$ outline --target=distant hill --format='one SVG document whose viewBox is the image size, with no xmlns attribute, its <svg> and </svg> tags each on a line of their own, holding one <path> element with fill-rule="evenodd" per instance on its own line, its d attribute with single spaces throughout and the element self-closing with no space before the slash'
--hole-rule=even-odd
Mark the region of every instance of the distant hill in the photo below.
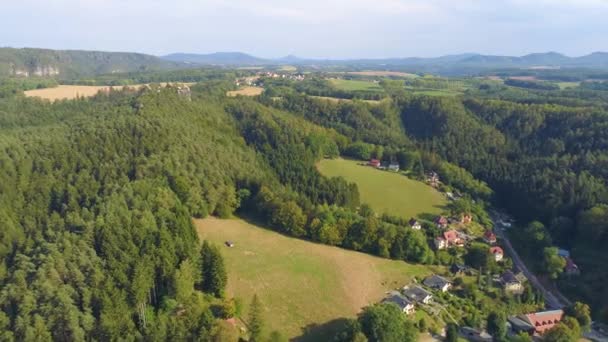
<svg viewBox="0 0 608 342">
<path fill-rule="evenodd" d="M 168 61 L 155 56 L 137 53 L 111 52 L 68 50 L 57 50 L 26 48 L 19 49 L 11 48 L 0 48 L 0 76 L 19 76 L 23 77 L 48 76 L 66 79 L 67 78 L 89 76 L 100 74 L 153 70 L 162 70 L 176 68 L 184 65 Z"/>
<path fill-rule="evenodd" d="M 237 65 L 252 65 L 275 64 L 270 60 L 263 59 L 239 52 L 215 52 L 217 53 L 205 54 L 175 53 L 160 57 L 167 61 L 195 64 L 206 65 L 228 65 L 232 66 Z"/>
<path fill-rule="evenodd" d="M 365 59 L 318 59 L 302 58 L 292 55 L 274 59 L 266 59 L 239 52 L 219 52 L 210 54 L 196 54 L 178 53 L 160 57 L 169 61 L 203 65 L 223 65 L 228 66 L 249 65 L 278 65 L 282 64 L 303 65 L 336 66 L 381 67 L 410 67 L 422 70 L 447 70 L 452 69 L 473 70 L 493 68 L 520 68 L 543 67 L 573 67 L 596 68 L 608 68 L 608 53 L 597 52 L 581 57 L 569 57 L 556 52 L 538 53 L 529 54 L 524 56 L 505 56 L 468 53 L 428 58 L 413 57 L 399 58 Z"/>
</svg>

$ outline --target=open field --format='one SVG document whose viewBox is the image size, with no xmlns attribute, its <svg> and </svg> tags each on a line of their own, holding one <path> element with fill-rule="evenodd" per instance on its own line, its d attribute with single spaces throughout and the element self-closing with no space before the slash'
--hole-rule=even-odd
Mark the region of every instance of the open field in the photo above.
<svg viewBox="0 0 608 342">
<path fill-rule="evenodd" d="M 335 79 L 330 79 L 329 81 L 333 87 L 340 90 L 349 91 L 382 91 L 383 89 L 376 83 L 368 81 L 355 80 Z"/>
<path fill-rule="evenodd" d="M 321 96 L 317 96 L 309 95 L 309 97 L 319 99 L 328 101 L 333 102 L 340 102 L 344 101 L 347 102 L 351 102 L 354 100 L 350 99 L 345 99 L 333 97 Z M 381 102 L 383 100 L 358 100 L 361 101 L 373 104 L 377 104 Z"/>
<path fill-rule="evenodd" d="M 247 96 L 255 96 L 259 95 L 263 92 L 264 88 L 260 87 L 251 86 L 247 86 L 240 89 L 232 91 L 227 91 L 227 96 L 228 96 L 232 97 L 240 95 Z"/>
<path fill-rule="evenodd" d="M 580 82 L 559 82 L 557 83 L 561 90 L 571 88 L 575 88 L 579 86 L 580 84 Z"/>
<path fill-rule="evenodd" d="M 367 166 L 359 165 L 363 162 L 343 159 L 324 159 L 317 166 L 320 172 L 327 176 L 343 176 L 347 181 L 354 182 L 358 185 L 362 203 L 368 203 L 377 213 L 385 213 L 406 218 L 410 218 L 425 213 L 439 214 L 446 203 L 445 197 L 433 188 L 421 182 L 412 180 L 398 173 L 378 170 Z"/>
<path fill-rule="evenodd" d="M 79 97 L 90 97 L 96 95 L 100 91 L 107 91 L 111 88 L 116 89 L 122 89 L 124 86 L 93 86 L 71 85 L 60 85 L 53 88 L 49 88 L 30 90 L 24 92 L 27 97 L 38 97 L 52 101 L 64 99 L 73 99 Z M 130 86 L 133 87 L 140 87 L 138 86 Z"/>
<path fill-rule="evenodd" d="M 101 91 L 107 92 L 111 88 L 115 90 L 120 90 L 126 87 L 133 89 L 139 89 L 146 84 L 135 84 L 137 85 L 119 86 L 95 86 L 73 85 L 61 85 L 51 88 L 38 89 L 25 91 L 25 95 L 29 97 L 37 97 L 53 101 L 65 99 L 74 99 L 78 97 L 90 97 L 95 95 Z M 187 83 L 175 82 L 174 84 L 192 85 L 195 83 Z M 164 82 L 159 84 L 164 87 L 168 84 Z"/>
<path fill-rule="evenodd" d="M 419 77 L 418 75 L 410 73 L 394 71 L 357 71 L 353 72 L 347 72 L 347 74 L 363 76 L 370 76 L 391 77 L 403 77 L 408 78 Z"/>
<path fill-rule="evenodd" d="M 247 309 L 253 294 L 257 294 L 264 306 L 265 320 L 269 330 L 279 330 L 290 339 L 299 336 L 308 341 L 323 340 L 341 318 L 354 317 L 361 308 L 382 299 L 386 291 L 408 284 L 413 277 L 422 277 L 434 271 L 429 266 L 413 265 L 400 261 L 384 259 L 335 247 L 323 245 L 285 236 L 269 230 L 263 229 L 239 219 L 223 220 L 215 218 L 208 218 L 194 221 L 200 238 L 221 244 L 228 272 L 228 282 L 227 295 L 242 299 L 244 306 L 243 316 L 247 318 Z M 324 329 L 314 328 L 303 336 L 303 329 L 325 324 Z M 235 242 L 234 248 L 224 247 L 223 243 L 228 240 Z"/>
</svg>

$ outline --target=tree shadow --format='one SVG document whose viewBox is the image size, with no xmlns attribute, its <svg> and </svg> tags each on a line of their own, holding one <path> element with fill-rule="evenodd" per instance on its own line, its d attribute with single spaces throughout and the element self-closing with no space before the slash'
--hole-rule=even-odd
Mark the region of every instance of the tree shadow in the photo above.
<svg viewBox="0 0 608 342">
<path fill-rule="evenodd" d="M 347 318 L 339 318 L 320 324 L 312 323 L 302 328 L 302 335 L 295 337 L 290 341 L 299 342 L 327 341 L 334 339 L 332 338 L 343 329 L 348 320 Z"/>
</svg>

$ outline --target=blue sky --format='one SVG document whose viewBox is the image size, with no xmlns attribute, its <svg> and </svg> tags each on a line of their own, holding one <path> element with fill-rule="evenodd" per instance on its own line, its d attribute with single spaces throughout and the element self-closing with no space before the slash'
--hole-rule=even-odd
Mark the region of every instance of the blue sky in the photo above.
<svg viewBox="0 0 608 342">
<path fill-rule="evenodd" d="M 506 55 L 521 55 L 533 52 L 558 51 L 574 57 L 596 51 L 608 51 L 608 0 L 3 0 L 0 11 L 0 46 L 126 51 L 133 51 L 157 54 L 176 52 L 208 53 L 218 51 L 241 51 L 264 57 L 278 57 L 290 54 L 306 57 L 325 58 L 368 58 L 418 56 L 424 57 L 469 52 Z"/>
</svg>

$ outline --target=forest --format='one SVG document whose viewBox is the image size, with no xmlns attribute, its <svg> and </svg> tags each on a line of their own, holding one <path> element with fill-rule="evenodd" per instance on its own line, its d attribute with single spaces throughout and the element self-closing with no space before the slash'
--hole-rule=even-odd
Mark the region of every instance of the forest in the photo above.
<svg viewBox="0 0 608 342">
<path fill-rule="evenodd" d="M 571 250 L 585 272 L 579 279 L 559 279 L 560 286 L 578 299 L 591 303 L 595 317 L 608 319 L 608 294 L 602 285 L 608 274 L 599 261 L 608 259 L 603 247 L 608 241 L 608 190 L 606 186 L 608 159 L 608 96 L 601 85 L 567 90 L 532 89 L 476 82 L 462 97 L 417 96 L 392 81 L 382 82 L 384 101 L 373 103 L 358 100 L 378 94 L 339 94 L 320 81 L 296 84 L 288 81 L 267 82 L 264 94 L 254 98 L 224 96 L 237 72 L 200 71 L 187 81 L 202 81 L 192 88 L 192 98 L 180 96 L 172 86 L 113 91 L 87 99 L 51 102 L 22 96 L 23 90 L 52 85 L 52 81 L 5 81 L 0 84 L 0 206 L 0 328 L 2 340 L 220 340 L 228 328 L 222 322 L 238 313 L 238 304 L 224 295 L 226 273 L 219 247 L 199 240 L 190 218 L 239 216 L 254 219 L 283 234 L 408 262 L 450 265 L 455 256 L 430 249 L 430 243 L 440 232 L 426 220 L 424 232 L 408 229 L 407 220 L 375 213 L 361 199 L 356 185 L 339 178 L 323 178 L 314 165 L 321 159 L 342 156 L 363 160 L 397 161 L 416 178 L 431 170 L 439 173 L 446 187 L 466 195 L 447 209 L 456 213 L 469 209 L 480 223 L 490 225 L 486 211 L 490 205 L 504 208 L 517 219 L 523 247 L 531 257 L 542 259 L 543 248 L 557 245 Z M 389 314 L 392 308 L 373 306 L 363 312 L 347 336 L 382 334 L 372 322 Z M 102 76 L 97 82 L 148 82 L 180 79 L 182 71 Z M 249 340 L 280 340 L 280 333 L 253 330 Z M 394 322 L 393 331 L 415 337 L 411 322 Z M 309 95 L 336 96 L 354 100 L 335 102 L 319 99 Z M 247 323 L 254 328 L 260 319 L 253 317 Z M 482 260 L 484 267 L 497 267 Z"/>
</svg>

